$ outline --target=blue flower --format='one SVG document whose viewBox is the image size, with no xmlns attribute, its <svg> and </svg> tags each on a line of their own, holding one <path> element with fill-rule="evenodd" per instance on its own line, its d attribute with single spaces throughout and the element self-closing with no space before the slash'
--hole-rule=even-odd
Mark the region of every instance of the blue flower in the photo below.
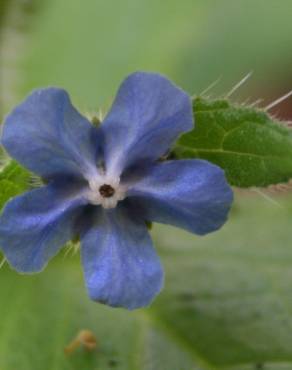
<svg viewBox="0 0 292 370">
<path fill-rule="evenodd" d="M 47 185 L 28 192 L 9 201 L 0 217 L 0 245 L 10 265 L 18 271 L 24 273 L 40 272 L 65 243 L 76 236 L 81 236 L 81 254 L 88 293 L 92 299 L 113 306 L 120 306 L 132 309 L 148 305 L 163 287 L 163 271 L 146 226 L 146 220 L 174 225 L 200 235 L 215 231 L 225 223 L 232 200 L 232 192 L 221 169 L 203 160 L 180 160 L 158 161 L 169 149 L 179 135 L 193 128 L 192 104 L 188 95 L 165 78 L 157 74 L 139 72 L 131 75 L 123 82 L 108 114 L 98 129 L 94 126 L 73 107 L 67 92 L 58 88 L 49 88 L 35 91 L 8 116 L 4 125 L 2 143 L 9 154 L 24 166 L 44 179 Z"/>
</svg>

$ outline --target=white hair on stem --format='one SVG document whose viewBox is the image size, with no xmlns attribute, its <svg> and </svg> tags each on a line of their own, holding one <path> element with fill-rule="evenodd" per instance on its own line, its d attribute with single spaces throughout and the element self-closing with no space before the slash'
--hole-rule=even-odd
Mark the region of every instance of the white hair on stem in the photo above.
<svg viewBox="0 0 292 370">
<path fill-rule="evenodd" d="M 0 269 L 3 267 L 6 262 L 7 261 L 5 257 L 3 257 L 2 261 L 0 263 Z"/>
<path fill-rule="evenodd" d="M 275 205 L 280 208 L 283 208 L 283 206 L 278 202 L 270 196 L 263 191 L 259 189 L 255 188 L 252 189 L 252 190 L 263 197 L 265 199 L 271 203 Z"/>
<path fill-rule="evenodd" d="M 203 96 L 213 88 L 220 82 L 222 77 L 220 76 L 205 89 L 200 93 L 199 92 L 199 96 Z"/>
<path fill-rule="evenodd" d="M 238 90 L 251 76 L 253 73 L 253 71 L 250 72 L 235 85 L 225 96 L 225 98 L 228 98 Z"/>
<path fill-rule="evenodd" d="M 79 248 L 79 242 L 74 242 L 76 243 L 69 241 L 71 242 L 67 243 L 67 247 L 63 257 L 64 259 L 68 257 L 69 255 L 72 256 L 73 256 L 78 252 Z"/>
<path fill-rule="evenodd" d="M 98 115 L 97 115 L 99 120 L 101 121 L 99 122 L 102 122 L 104 118 L 105 114 L 103 112 L 101 108 L 98 110 Z"/>
<path fill-rule="evenodd" d="M 249 105 L 250 108 L 255 107 L 257 107 L 260 103 L 264 102 L 263 101 L 262 97 L 261 99 L 257 99 L 257 100 L 250 104 Z"/>
<path fill-rule="evenodd" d="M 292 90 L 290 91 L 284 95 L 274 101 L 267 106 L 265 108 L 266 112 L 267 111 L 271 109 L 281 103 L 286 100 L 290 97 L 292 96 Z"/>
</svg>

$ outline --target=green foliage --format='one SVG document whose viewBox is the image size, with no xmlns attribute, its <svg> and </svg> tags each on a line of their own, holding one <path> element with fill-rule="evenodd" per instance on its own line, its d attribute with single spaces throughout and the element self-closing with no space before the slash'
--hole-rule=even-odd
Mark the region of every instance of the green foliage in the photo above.
<svg viewBox="0 0 292 370">
<path fill-rule="evenodd" d="M 0 322 L 0 368 L 7 370 L 19 369 L 24 370 L 36 370 L 112 370 L 257 370 L 262 363 L 265 370 L 290 370 L 292 366 L 292 354 L 291 350 L 292 332 L 291 268 L 292 256 L 290 227 L 292 212 L 291 200 L 285 200 L 288 206 L 278 207 L 263 200 L 244 199 L 235 207 L 231 221 L 219 232 L 201 239 L 174 228 L 154 226 L 154 238 L 166 270 L 166 280 L 165 289 L 150 308 L 130 312 L 120 309 L 114 309 L 89 301 L 85 289 L 79 259 L 58 257 L 40 274 L 32 276 L 21 276 L 7 268 L 2 268 L 0 281 L 1 297 L 0 314 L 3 318 Z M 89 329 L 97 336 L 98 348 L 92 353 L 80 348 L 70 356 L 64 356 L 63 348 L 83 329 Z"/>
<path fill-rule="evenodd" d="M 226 172 L 227 178 L 231 184 L 239 187 L 264 186 L 285 182 L 292 178 L 292 132 L 282 124 L 275 121 L 265 112 L 257 109 L 233 105 L 226 100 L 209 101 L 202 98 L 195 98 L 193 107 L 195 118 L 195 129 L 181 137 L 174 148 L 174 152 L 177 158 L 200 158 L 208 160 L 222 167 Z"/>
<path fill-rule="evenodd" d="M 31 176 L 29 171 L 28 171 L 22 167 L 16 162 L 12 160 L 5 166 L 0 173 L 0 211 L 7 201 L 11 198 L 27 190 L 30 186 L 30 180 Z"/>
</svg>

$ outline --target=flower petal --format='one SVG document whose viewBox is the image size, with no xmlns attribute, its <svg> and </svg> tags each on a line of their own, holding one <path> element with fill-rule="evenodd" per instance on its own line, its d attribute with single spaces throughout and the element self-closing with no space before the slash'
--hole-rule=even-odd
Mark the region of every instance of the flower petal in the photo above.
<svg viewBox="0 0 292 370">
<path fill-rule="evenodd" d="M 193 119 L 191 99 L 185 92 L 173 84 L 166 78 L 158 74 L 151 73 L 137 72 L 126 78 L 120 87 L 112 107 L 109 113 L 100 127 L 104 134 L 105 145 L 104 150 L 107 172 L 120 175 L 124 168 L 142 161 L 149 160 L 154 160 L 165 154 L 170 147 L 180 134 L 193 128 Z"/>
<path fill-rule="evenodd" d="M 144 222 L 138 215 L 132 214 L 121 205 L 113 210 L 100 210 L 94 226 L 83 236 L 81 249 L 86 283 L 89 294 L 91 299 L 116 307 L 123 307 L 131 309 L 147 306 L 159 292 L 162 286 L 163 280 L 163 271 Z"/>
<path fill-rule="evenodd" d="M 94 171 L 96 171 L 95 166 L 98 149 L 97 129 L 72 106 L 69 96 L 66 91 L 56 88 L 48 88 L 46 89 L 36 90 L 9 114 L 4 124 L 2 140 L 2 144 L 10 155 L 27 168 L 41 176 L 49 178 L 55 175 L 62 174 L 78 175 Z"/>
<path fill-rule="evenodd" d="M 137 207 L 141 207 L 140 212 L 144 214 L 146 220 L 170 224 L 180 227 L 197 234 L 205 234 L 216 230 L 224 224 L 227 218 L 233 199 L 232 191 L 225 178 L 224 173 L 220 168 L 206 161 L 200 160 L 179 160 L 175 161 L 168 161 L 149 167 L 141 177 L 143 171 L 138 175 L 138 179 L 130 188 L 127 195 L 131 198 L 131 202 Z"/>
<path fill-rule="evenodd" d="M 37 272 L 43 269 L 48 262 L 58 251 L 69 240 L 74 236 L 75 231 L 75 221 L 85 201 L 72 187 L 61 190 L 55 186 L 50 185 L 45 187 L 33 190 L 15 198 L 8 202 L 0 218 L 0 247 L 11 266 L 18 271 L 28 273 Z"/>
</svg>

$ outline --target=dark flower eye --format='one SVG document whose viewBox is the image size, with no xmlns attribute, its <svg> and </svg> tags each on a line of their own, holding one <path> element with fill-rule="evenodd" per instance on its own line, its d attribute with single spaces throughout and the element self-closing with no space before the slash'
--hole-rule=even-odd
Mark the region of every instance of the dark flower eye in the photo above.
<svg viewBox="0 0 292 370">
<path fill-rule="evenodd" d="M 102 196 L 106 198 L 112 197 L 115 193 L 115 192 L 114 188 L 111 185 L 105 184 L 103 185 L 99 188 L 99 192 L 101 195 Z"/>
</svg>

